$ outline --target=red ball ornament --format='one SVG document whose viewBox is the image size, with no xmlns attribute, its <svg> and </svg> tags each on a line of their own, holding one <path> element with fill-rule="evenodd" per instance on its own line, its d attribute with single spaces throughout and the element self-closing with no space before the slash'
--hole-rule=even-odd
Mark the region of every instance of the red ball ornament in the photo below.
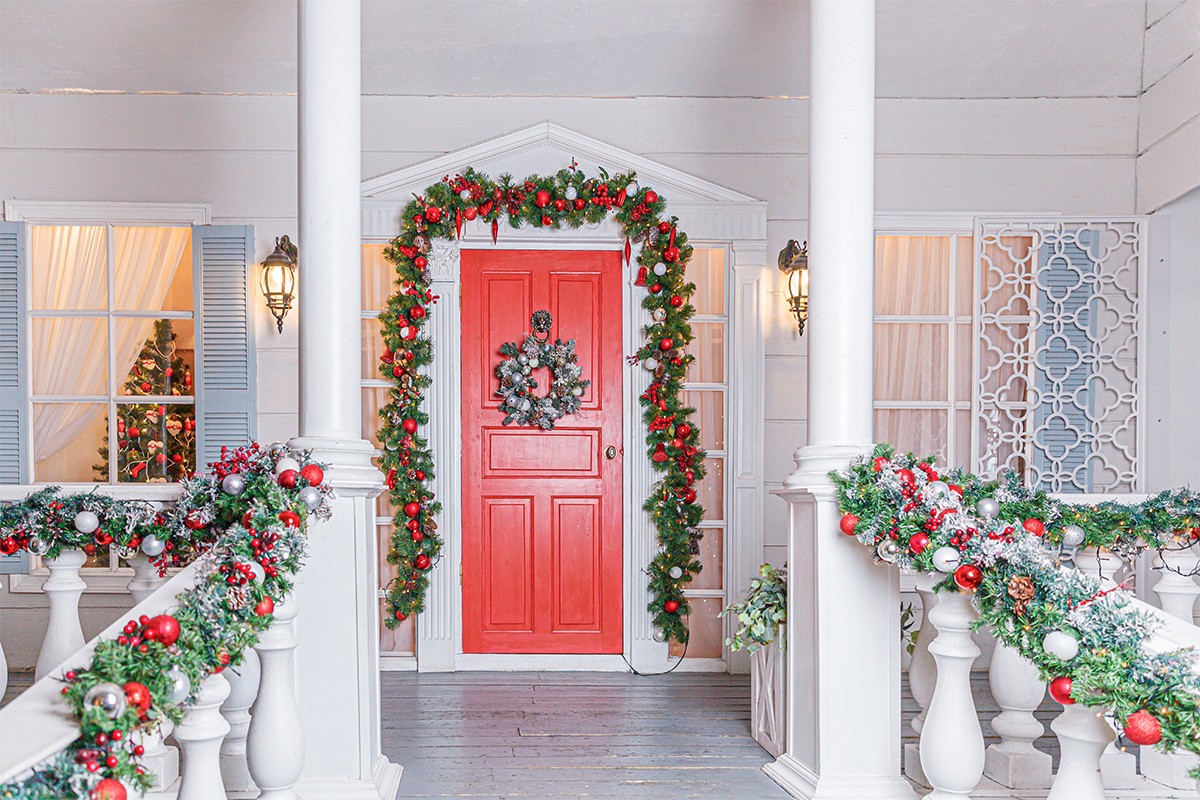
<svg viewBox="0 0 1200 800">
<path fill-rule="evenodd" d="M 463 211 L 463 215 L 466 220 L 470 221 L 474 220 L 478 216 L 479 212 L 476 207 L 468 207 Z"/>
<path fill-rule="evenodd" d="M 674 600 L 666 600 L 663 605 L 664 611 L 668 613 L 676 613 L 679 608 L 679 602 Z"/>
<path fill-rule="evenodd" d="M 267 596 L 257 603 L 254 609 L 256 615 L 261 616 L 265 616 L 273 613 L 274 609 L 274 603 L 271 597 Z"/>
<path fill-rule="evenodd" d="M 415 502 L 408 502 L 403 509 L 405 514 L 410 517 L 415 517 L 420 513 L 421 507 L 419 503 Z"/>
<path fill-rule="evenodd" d="M 441 219 L 442 213 L 441 209 L 436 206 L 431 206 L 425 209 L 425 218 L 432 223 L 436 223 Z"/>
<path fill-rule="evenodd" d="M 1070 695 L 1072 690 L 1073 682 L 1071 677 L 1067 676 L 1062 676 L 1052 680 L 1049 686 L 1049 695 L 1056 701 L 1063 705 L 1070 705 L 1076 702 Z"/>
<path fill-rule="evenodd" d="M 11 537 L 6 537 L 0 541 L 0 553 L 6 555 L 10 555 L 16 552 L 18 546 L 15 539 Z"/>
<path fill-rule="evenodd" d="M 669 232 L 671 228 L 670 222 L 663 221 L 659 223 L 658 228 L 659 232 L 664 234 Z"/>
<path fill-rule="evenodd" d="M 929 546 L 930 542 L 929 536 L 923 532 L 918 532 L 911 537 L 909 541 L 909 548 L 914 554 L 918 555 L 922 552 Z"/>
<path fill-rule="evenodd" d="M 661 340 L 659 347 L 664 351 L 670 351 L 674 346 L 674 341 L 670 338 L 665 338 Z"/>
<path fill-rule="evenodd" d="M 1142 745 L 1154 745 L 1162 739 L 1161 725 L 1155 717 L 1145 710 L 1139 710 L 1130 715 L 1126 720 L 1123 731 L 1125 737 L 1135 744 Z"/>
<path fill-rule="evenodd" d="M 574 207 L 576 210 L 580 210 L 584 209 L 586 205 L 586 201 L 582 198 L 576 198 L 574 202 Z"/>
<path fill-rule="evenodd" d="M 425 318 L 427 313 L 425 308 L 422 306 L 415 306 L 409 310 L 408 315 L 411 320 L 417 321 Z"/>
<path fill-rule="evenodd" d="M 561 199 L 555 199 L 553 204 L 555 209 L 558 211 L 563 211 L 566 207 L 566 200 L 559 198 Z"/>
<path fill-rule="evenodd" d="M 419 542 L 423 541 L 423 533 L 419 530 L 414 529 L 411 533 L 411 537 L 413 542 Z"/>
<path fill-rule="evenodd" d="M 545 190 L 538 190 L 535 196 L 535 205 L 540 208 L 543 208 L 550 204 L 551 200 L 551 196 L 549 192 Z"/>
<path fill-rule="evenodd" d="M 957 495 L 961 500 L 964 493 L 962 487 L 953 484 L 949 484 L 948 487 L 949 490 Z"/>
<path fill-rule="evenodd" d="M 417 556 L 414 563 L 417 568 L 423 570 L 429 568 L 431 564 L 430 560 L 426 554 L 422 553 Z"/>
<path fill-rule="evenodd" d="M 410 531 L 415 531 L 419 529 L 420 525 L 419 520 L 415 519 L 409 519 L 406 525 Z"/>
<path fill-rule="evenodd" d="M 186 528 L 193 530 L 198 530 L 204 528 L 206 524 L 201 517 L 189 514 L 189 515 L 185 517 L 184 523 Z"/>
<path fill-rule="evenodd" d="M 285 527 L 294 528 L 299 528 L 301 524 L 301 518 L 295 511 L 286 510 L 278 514 L 279 520 L 284 523 Z"/>
<path fill-rule="evenodd" d="M 880 472 L 889 462 L 887 458 L 881 456 L 873 459 L 872 468 L 874 472 Z"/>
<path fill-rule="evenodd" d="M 415 480 L 420 481 L 424 481 L 426 478 L 426 474 L 422 471 L 418 470 L 415 474 Z"/>
<path fill-rule="evenodd" d="M 685 490 L 683 497 L 684 503 L 691 504 L 695 502 L 697 498 L 697 493 L 693 489 L 689 488 Z"/>
<path fill-rule="evenodd" d="M 856 525 L 859 521 L 859 517 L 851 513 L 845 513 L 842 517 L 839 524 L 840 530 L 847 535 L 854 535 Z"/>
<path fill-rule="evenodd" d="M 650 204 L 657 202 L 658 196 L 655 192 L 651 190 L 647 190 L 645 196 L 645 203 Z"/>
<path fill-rule="evenodd" d="M 678 247 L 670 246 L 663 251 L 663 260 L 667 262 L 676 262 L 680 254 Z"/>
<path fill-rule="evenodd" d="M 675 295 L 670 298 L 669 303 L 672 307 L 678 308 L 682 306 L 684 302 L 684 300 L 682 296 Z"/>
<path fill-rule="evenodd" d="M 282 472 L 277 476 L 277 481 L 280 486 L 286 489 L 290 489 L 295 488 L 298 480 L 299 474 L 296 470 L 288 470 Z"/>
<path fill-rule="evenodd" d="M 1023 523 L 1023 528 L 1030 533 L 1041 538 L 1045 533 L 1045 526 L 1041 521 L 1035 518 L 1025 519 Z"/>
<path fill-rule="evenodd" d="M 144 711 L 148 709 L 152 703 L 152 697 L 150 691 L 145 685 L 138 682 L 129 682 L 122 685 L 129 704 Z"/>
<path fill-rule="evenodd" d="M 690 435 L 692 429 L 690 425 L 686 423 L 676 426 L 675 432 L 677 437 L 686 438 Z"/>
<path fill-rule="evenodd" d="M 160 642 L 164 645 L 169 646 L 173 644 L 178 640 L 180 633 L 180 625 L 177 619 L 172 616 L 164 614 L 150 618 L 143 628 L 143 638 Z"/>
<path fill-rule="evenodd" d="M 97 783 L 90 793 L 91 800 L 127 800 L 127 793 L 125 787 L 119 780 L 112 778 L 104 778 Z"/>
<path fill-rule="evenodd" d="M 906 468 L 897 469 L 897 475 L 903 483 L 913 484 L 915 481 L 915 476 L 913 472 Z"/>
<path fill-rule="evenodd" d="M 428 262 L 425 256 L 419 255 L 414 258 L 414 266 L 418 269 L 425 269 Z"/>
<path fill-rule="evenodd" d="M 673 448 L 682 450 L 684 448 L 685 444 L 683 440 L 678 438 L 672 439 L 671 445 Z"/>
<path fill-rule="evenodd" d="M 320 485 L 323 480 L 323 470 L 318 464 L 306 464 L 300 471 L 300 476 L 311 486 L 315 487 Z"/>
<path fill-rule="evenodd" d="M 394 615 L 395 619 L 402 622 L 407 618 L 405 614 L 401 611 L 397 610 Z"/>
<path fill-rule="evenodd" d="M 660 292 L 662 288 L 660 284 L 656 283 L 649 287 L 648 291 L 652 294 L 656 294 Z"/>
<path fill-rule="evenodd" d="M 401 426 L 406 433 L 412 434 L 416 432 L 418 428 L 418 424 L 415 420 L 410 418 L 402 421 Z"/>
<path fill-rule="evenodd" d="M 980 569 L 976 566 L 972 564 L 962 564 L 954 571 L 954 580 L 957 586 L 966 591 L 975 591 L 982 582 L 983 575 Z"/>
</svg>

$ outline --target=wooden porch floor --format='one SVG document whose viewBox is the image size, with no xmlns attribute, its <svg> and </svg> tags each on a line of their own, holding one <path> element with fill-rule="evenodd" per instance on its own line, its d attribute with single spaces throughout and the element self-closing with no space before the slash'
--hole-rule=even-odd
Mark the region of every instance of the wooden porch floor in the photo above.
<svg viewBox="0 0 1200 800">
<path fill-rule="evenodd" d="M 383 753 L 404 767 L 399 798 L 470 798 L 480 800 L 556 798 L 708 798 L 726 800 L 769 800 L 789 797 L 760 770 L 772 758 L 749 735 L 749 676 L 687 673 L 653 677 L 614 673 L 467 673 L 445 674 L 383 673 Z"/>
</svg>

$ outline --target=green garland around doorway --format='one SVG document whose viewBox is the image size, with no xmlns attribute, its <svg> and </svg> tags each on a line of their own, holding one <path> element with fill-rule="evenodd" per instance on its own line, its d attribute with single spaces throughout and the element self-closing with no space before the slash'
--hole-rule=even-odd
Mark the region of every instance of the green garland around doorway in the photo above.
<svg viewBox="0 0 1200 800">
<path fill-rule="evenodd" d="M 422 610 L 430 571 L 444 548 L 435 522 L 440 506 L 429 487 L 434 467 L 431 449 L 421 429 L 430 420 L 421 403 L 431 381 L 432 343 L 424 330 L 434 303 L 428 262 L 434 239 L 458 239 L 466 222 L 477 220 L 490 224 L 494 243 L 502 221 L 515 230 L 523 226 L 561 229 L 602 222 L 611 214 L 623 227 L 626 260 L 631 261 L 636 243 L 637 284 L 648 290 L 642 304 L 652 318 L 644 328 L 645 342 L 630 361 L 642 364 L 654 376 L 641 398 L 651 464 L 661 475 L 642 506 L 656 524 L 660 549 L 647 568 L 651 596 L 647 607 L 663 637 L 687 642 L 685 586 L 702 567 L 697 558 L 702 514 L 694 486 L 705 475 L 699 429 L 689 421 L 694 411 L 683 403 L 683 383 L 692 356 L 685 349 L 694 337 L 690 323 L 695 285 L 685 281 L 685 266 L 693 251 L 674 217 L 664 217 L 665 201 L 653 190 L 637 185 L 635 173 L 589 177 L 573 166 L 548 176 L 533 175 L 520 182 L 505 174 L 496 181 L 472 169 L 430 186 L 404 208 L 401 233 L 385 251 L 397 272 L 397 287 L 380 318 L 385 348 L 379 371 L 394 382 L 389 403 L 380 410 L 382 459 L 396 520 L 388 559 L 398 573 L 387 589 L 389 627 Z"/>
</svg>

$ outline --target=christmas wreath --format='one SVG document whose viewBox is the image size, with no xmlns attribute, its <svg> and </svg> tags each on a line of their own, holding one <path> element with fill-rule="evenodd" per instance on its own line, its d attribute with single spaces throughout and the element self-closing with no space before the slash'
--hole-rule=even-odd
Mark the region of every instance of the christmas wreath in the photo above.
<svg viewBox="0 0 1200 800">
<path fill-rule="evenodd" d="M 140 734 L 157 728 L 165 718 L 178 724 L 206 677 L 241 662 L 242 654 L 272 622 L 275 605 L 286 598 L 305 554 L 305 530 L 310 515 L 328 519 L 330 508 L 322 467 L 314 463 L 302 464 L 278 446 L 264 452 L 256 446 L 224 453 L 209 476 L 193 476 L 182 482 L 183 497 L 172 509 L 157 512 L 145 502 L 113 500 L 93 493 L 65 495 L 55 487 L 40 491 L 21 502 L 0 505 L 0 542 L 6 552 L 22 549 L 52 557 L 65 550 L 114 545 L 129 551 L 140 548 L 162 568 L 200 556 L 195 584 L 176 597 L 176 606 L 170 613 L 128 620 L 117 637 L 98 641 L 89 661 L 63 673 L 62 697 L 80 725 L 80 737 L 66 748 L 0 789 L 3 800 L 119 800 L 148 791 L 154 779 L 141 762 Z"/>
<path fill-rule="evenodd" d="M 500 410 L 505 413 L 502 424 L 532 425 L 547 430 L 553 430 L 557 420 L 577 412 L 581 404 L 584 391 L 591 382 L 582 379 L 582 368 L 575 353 L 576 341 L 572 339 L 565 343 L 559 338 L 552 345 L 547 338 L 552 324 L 551 315 L 545 310 L 534 312 L 531 322 L 533 332 L 526 335 L 520 347 L 510 342 L 501 345 L 500 352 L 508 358 L 496 367 L 496 375 L 501 380 L 497 394 L 501 396 Z M 551 372 L 552 380 L 549 393 L 539 398 L 533 391 L 539 387 L 532 371 L 544 366 Z"/>
<path fill-rule="evenodd" d="M 908 570 L 945 576 L 936 590 L 972 592 L 982 621 L 998 640 L 1014 648 L 1038 668 L 1057 702 L 1110 708 L 1129 742 L 1200 753 L 1200 677 L 1191 672 L 1197 656 L 1193 649 L 1154 654 L 1142 647 L 1157 626 L 1153 617 L 1130 606 L 1124 585 L 1104 587 L 1099 578 L 1073 567 L 1080 546 L 1103 546 L 1131 559 L 1142 551 L 1192 548 L 1200 538 L 1200 493 L 1184 490 L 1164 491 L 1135 506 L 1106 501 L 1096 505 L 1069 505 L 1025 486 L 1011 472 L 1000 482 L 987 482 L 960 470 L 936 471 L 933 459 L 895 453 L 889 445 L 878 445 L 872 457 L 860 457 L 844 470 L 830 473 L 838 489 L 842 532 L 870 547 L 879 559 Z"/>
<path fill-rule="evenodd" d="M 379 435 L 390 500 L 400 510 L 387 561 L 397 566 L 397 576 L 387 589 L 389 627 L 422 610 L 430 571 L 443 550 L 435 519 L 440 508 L 428 486 L 435 467 L 428 441 L 419 433 L 429 416 L 421 409 L 433 355 L 431 339 L 422 334 L 433 302 L 428 261 L 435 239 L 456 239 L 467 221 L 478 220 L 490 224 L 493 241 L 497 241 L 502 219 L 513 229 L 527 225 L 553 229 L 576 228 L 614 217 L 625 233 L 625 261 L 638 264 L 636 284 L 648 290 L 642 304 L 653 320 L 644 329 L 646 342 L 631 359 L 653 373 L 652 382 L 640 398 L 652 467 L 662 474 L 643 506 L 656 525 L 660 548 L 648 568 L 651 595 L 646 606 L 662 636 L 686 642 L 688 603 L 682 591 L 701 566 L 697 559 L 702 515 L 694 486 L 705 474 L 699 431 L 689 420 L 694 411 L 683 403 L 683 382 L 692 357 L 684 350 L 694 337 L 689 320 L 695 311 L 690 301 L 696 287 L 684 279 L 684 266 L 693 252 L 675 217 L 664 217 L 665 202 L 654 190 L 638 185 L 635 174 L 587 176 L 573 165 L 552 175 L 532 175 L 520 182 L 505 174 L 498 181 L 472 169 L 430 186 L 403 209 L 401 232 L 385 251 L 397 272 L 397 288 L 380 317 L 385 348 L 379 372 L 394 381 L 390 401 L 380 412 L 383 422 Z M 634 259 L 633 243 L 641 245 Z"/>
</svg>

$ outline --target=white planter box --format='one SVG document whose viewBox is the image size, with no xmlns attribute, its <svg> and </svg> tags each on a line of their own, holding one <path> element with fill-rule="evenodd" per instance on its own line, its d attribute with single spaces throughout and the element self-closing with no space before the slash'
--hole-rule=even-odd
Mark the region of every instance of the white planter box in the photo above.
<svg viewBox="0 0 1200 800">
<path fill-rule="evenodd" d="M 752 734 L 762 747 L 775 757 L 779 757 L 785 750 L 786 738 L 786 656 L 780 650 L 779 643 L 786 638 L 786 626 L 781 626 L 778 636 L 771 644 L 754 652 L 751 656 L 751 670 Z"/>
</svg>

